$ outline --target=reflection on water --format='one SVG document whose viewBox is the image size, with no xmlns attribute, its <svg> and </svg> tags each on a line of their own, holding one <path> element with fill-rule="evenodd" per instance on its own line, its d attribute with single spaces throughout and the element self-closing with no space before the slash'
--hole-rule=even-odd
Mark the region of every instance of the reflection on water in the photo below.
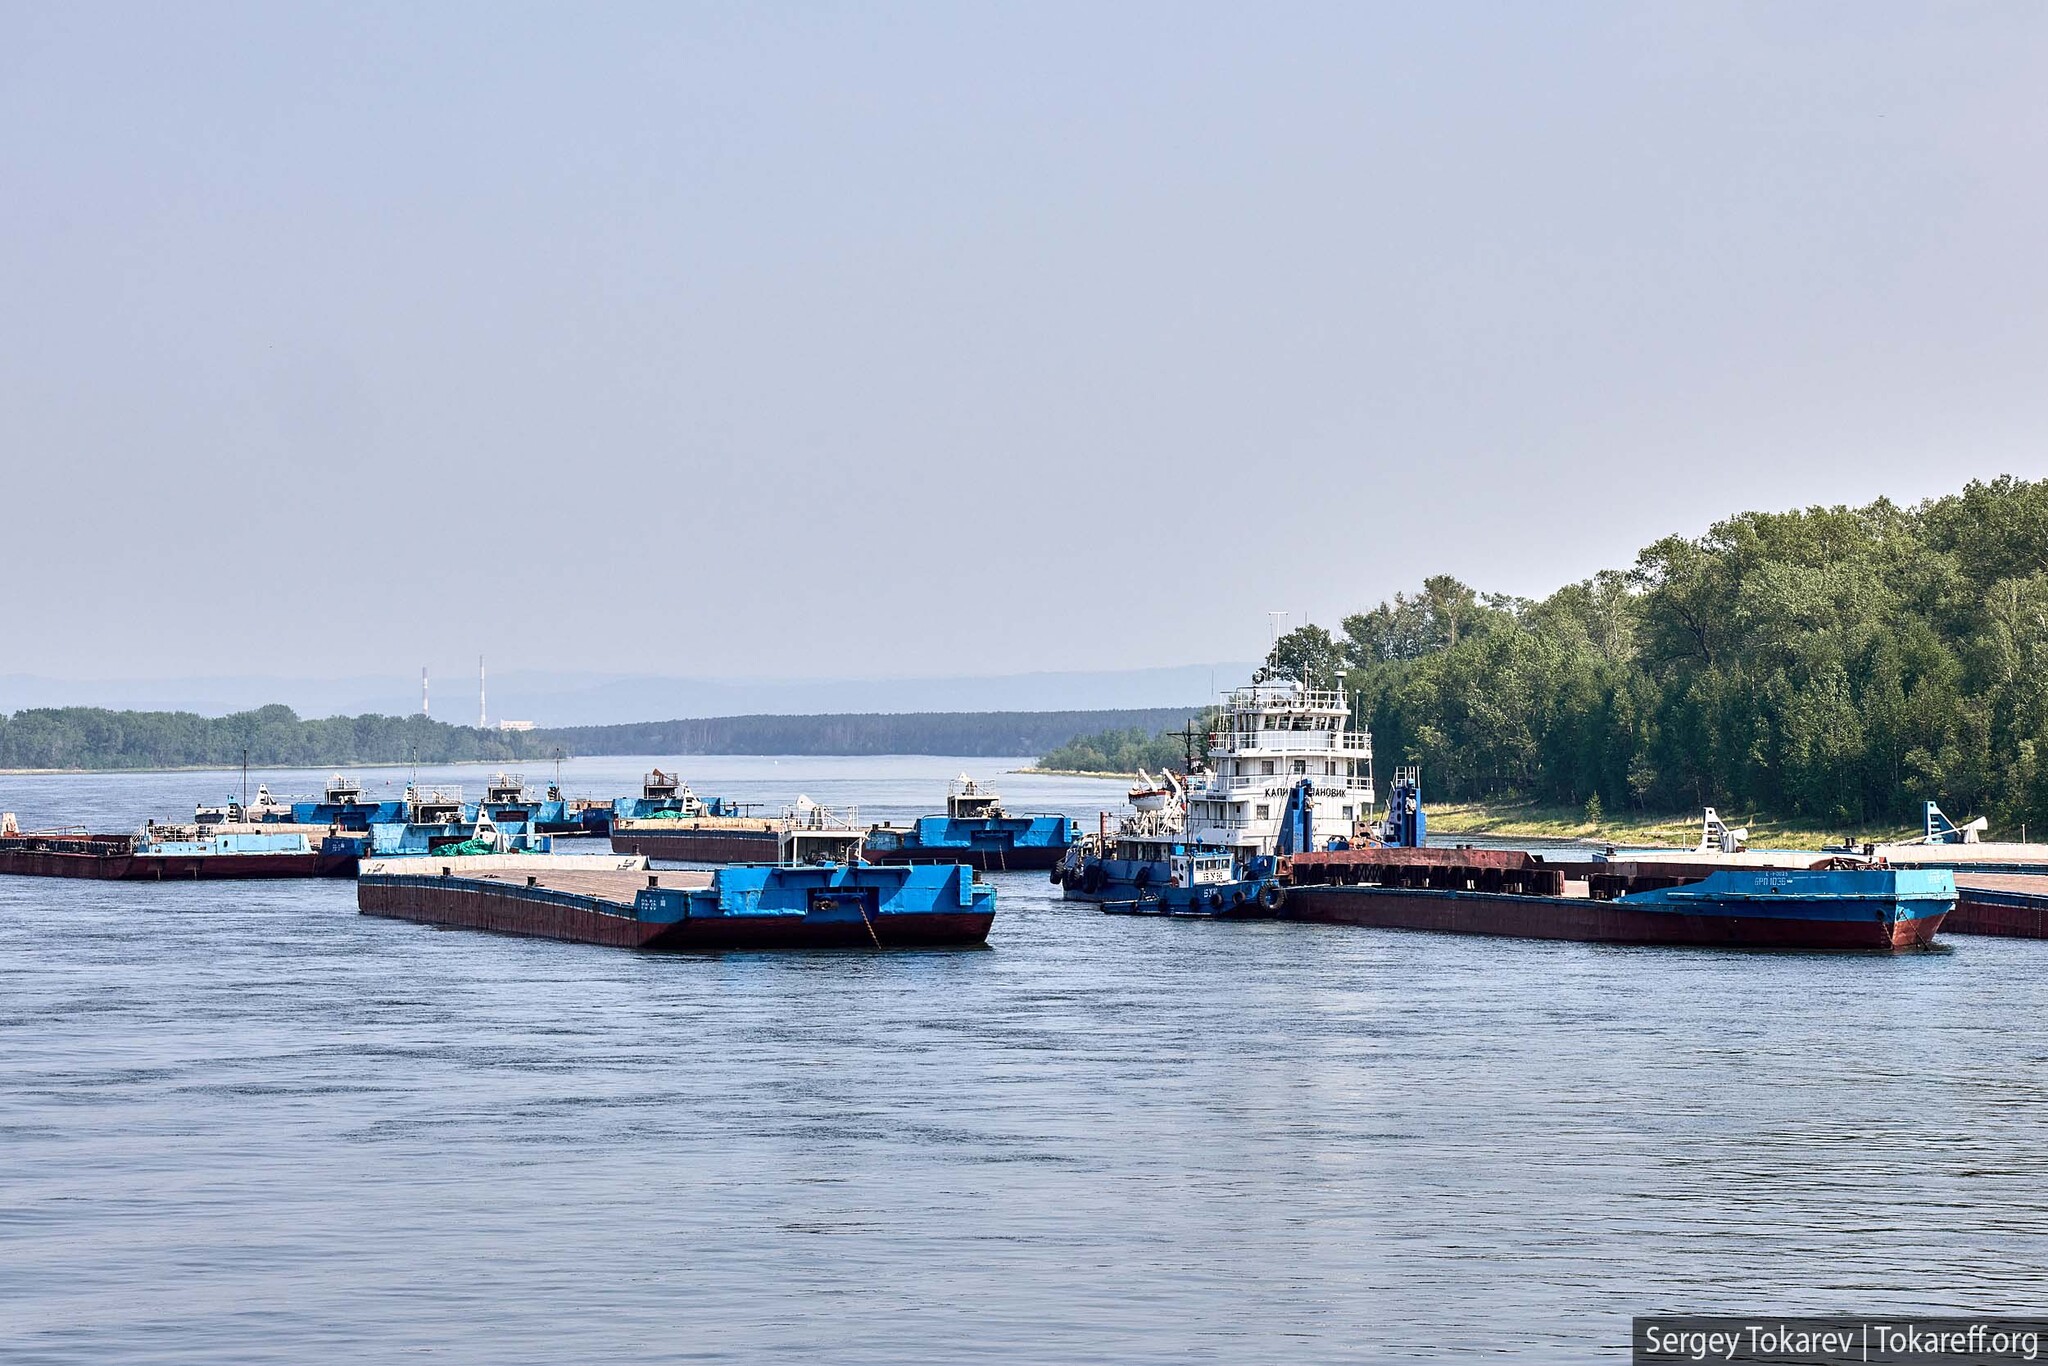
<svg viewBox="0 0 2048 1366">
<path fill-rule="evenodd" d="M 0 1151 L 6 1154 L 0 1344 L 11 1362 L 392 1360 L 414 1351 L 455 1362 L 832 1360 L 1317 1361 L 1622 1358 L 1631 1313 L 1691 1309 L 2048 1311 L 2042 1014 L 2048 944 L 1958 939 L 1950 952 L 1891 959 L 1620 949 L 1299 926 L 1133 921 L 1054 901 L 1043 875 L 1004 875 L 993 952 L 660 958 L 360 918 L 347 883 L 126 886 L 0 878 Z M 685 765 L 696 789 L 785 802 L 801 791 L 882 817 L 930 809 L 960 760 L 719 760 Z M 0 807 L 115 826 L 190 808 L 194 775 L 0 779 Z M 1116 784 L 1005 778 L 1015 803 L 1092 812 Z"/>
</svg>

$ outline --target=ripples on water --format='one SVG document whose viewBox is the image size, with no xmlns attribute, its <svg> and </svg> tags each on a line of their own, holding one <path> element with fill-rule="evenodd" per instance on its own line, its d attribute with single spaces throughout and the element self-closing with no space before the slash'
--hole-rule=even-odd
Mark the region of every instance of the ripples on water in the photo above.
<svg viewBox="0 0 2048 1366">
<path fill-rule="evenodd" d="M 1042 876 L 998 875 L 1002 906 L 990 951 L 676 958 L 430 929 L 357 916 L 347 883 L 130 886 L 0 878 L 0 1270 L 0 1348 L 15 1362 L 388 1360 L 415 1353 L 455 1362 L 1044 1360 L 1118 1362 L 1624 1357 L 1629 1315 L 1655 1309 L 2048 1311 L 2041 1012 L 2048 944 L 1958 938 L 1950 951 L 1893 960 L 1616 949 L 1318 927 L 1133 922 L 1053 900 Z M 190 774 L 5 781 L 0 806 L 64 800 L 100 815 L 193 787 Z M 878 781 L 928 786 L 958 764 L 872 760 Z M 1071 783 L 1039 796 L 1087 810 L 1103 789 Z"/>
</svg>

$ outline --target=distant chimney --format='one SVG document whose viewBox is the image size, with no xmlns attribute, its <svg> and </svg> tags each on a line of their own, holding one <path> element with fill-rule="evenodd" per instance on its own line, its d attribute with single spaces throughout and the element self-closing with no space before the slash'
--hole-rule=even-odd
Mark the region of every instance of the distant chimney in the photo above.
<svg viewBox="0 0 2048 1366">
<path fill-rule="evenodd" d="M 485 700 L 485 670 L 484 657 L 479 655 L 479 717 L 478 726 L 480 730 L 488 728 Z"/>
<path fill-rule="evenodd" d="M 422 704 L 421 713 L 422 717 L 430 717 L 428 689 L 428 669 L 423 665 L 422 670 Z"/>
</svg>

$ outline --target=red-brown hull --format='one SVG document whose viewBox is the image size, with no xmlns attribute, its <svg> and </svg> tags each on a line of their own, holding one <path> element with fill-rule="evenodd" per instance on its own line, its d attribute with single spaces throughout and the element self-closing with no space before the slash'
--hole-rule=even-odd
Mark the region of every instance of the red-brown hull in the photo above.
<svg viewBox="0 0 2048 1366">
<path fill-rule="evenodd" d="M 652 859 L 688 862 L 726 863 L 760 863 L 776 861 L 779 851 L 779 835 L 773 831 L 678 830 L 674 831 L 613 831 L 610 845 L 615 853 L 643 855 Z"/>
<path fill-rule="evenodd" d="M 642 922 L 631 917 L 525 898 L 515 887 L 500 891 L 475 888 L 361 883 L 357 891 L 361 913 L 428 924 L 652 951 L 701 952 L 728 950 L 846 948 L 961 946 L 985 945 L 994 913 L 891 914 L 874 917 L 872 934 L 866 924 L 819 924 L 800 917 L 708 917 L 671 923 Z"/>
<path fill-rule="evenodd" d="M 1301 887 L 1289 891 L 1282 918 L 1368 927 L 1601 943 L 1822 950 L 1891 951 L 1926 947 L 1944 921 L 1939 915 L 1890 922 L 1821 920 L 1691 914 L 1634 909 L 1611 901 L 1476 893 L 1454 893 L 1363 887 Z"/>
<path fill-rule="evenodd" d="M 312 853 L 265 853 L 214 855 L 84 854 L 38 851 L 0 851 L 0 874 L 130 881 L 177 881 L 303 878 L 325 876 L 354 876 L 357 864 L 356 858 Z"/>
<path fill-rule="evenodd" d="M 1957 908 L 1948 918 L 1944 929 L 1957 934 L 2040 939 L 2048 937 L 2048 908 L 1991 905 L 1959 897 Z"/>
<path fill-rule="evenodd" d="M 2048 877 L 2031 874 L 1956 874 L 1958 901 L 1944 928 L 1960 934 L 2025 938 L 2048 938 Z"/>
</svg>

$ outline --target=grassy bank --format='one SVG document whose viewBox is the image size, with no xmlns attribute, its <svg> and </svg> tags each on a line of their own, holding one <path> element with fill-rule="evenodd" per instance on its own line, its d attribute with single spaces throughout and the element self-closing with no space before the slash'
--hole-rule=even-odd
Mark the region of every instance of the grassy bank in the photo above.
<svg viewBox="0 0 2048 1366">
<path fill-rule="evenodd" d="M 1702 830 L 1699 810 L 1662 815 L 1625 815 L 1604 817 L 1597 824 L 1587 821 L 1584 809 L 1523 803 L 1472 803 L 1468 804 L 1429 804 L 1427 811 L 1431 835 L 1480 834 L 1508 837 L 1542 837 L 1611 843 L 1691 847 L 1698 843 Z M 1873 841 L 1915 837 L 1919 831 L 1898 825 L 1851 830 L 1822 822 L 1777 820 L 1761 814 L 1721 811 L 1724 821 L 1749 828 L 1752 848 L 1818 849 L 1844 836 Z"/>
</svg>

